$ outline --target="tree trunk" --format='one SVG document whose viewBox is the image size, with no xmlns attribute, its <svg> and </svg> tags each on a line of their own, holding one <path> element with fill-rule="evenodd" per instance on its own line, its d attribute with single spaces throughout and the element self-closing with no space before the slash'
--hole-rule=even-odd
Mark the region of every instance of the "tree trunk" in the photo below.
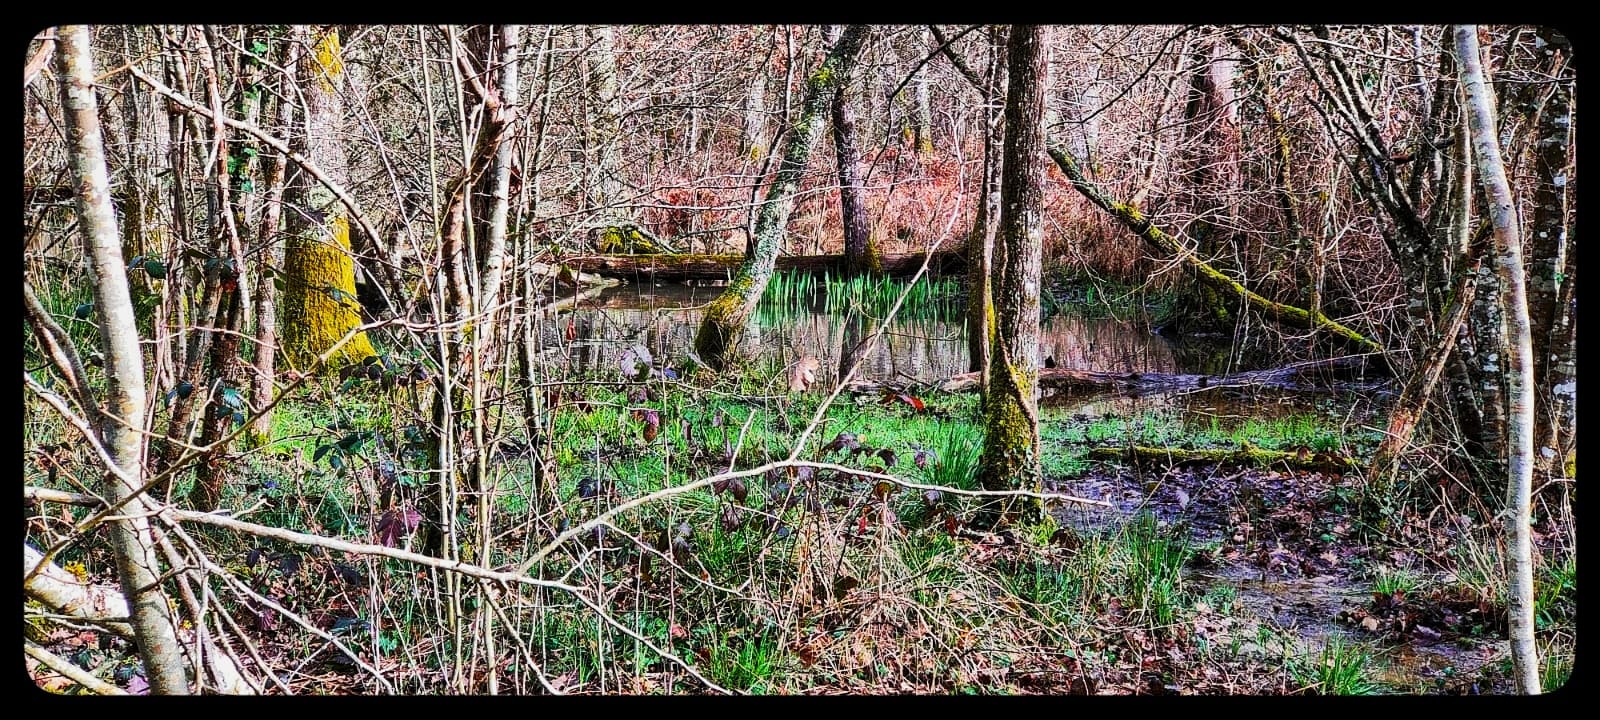
<svg viewBox="0 0 1600 720">
<path fill-rule="evenodd" d="M 1571 436 L 1569 421 L 1553 401 L 1561 383 L 1552 374 L 1552 362 L 1563 339 L 1556 331 L 1559 311 L 1558 299 L 1572 279 L 1564 276 L 1568 257 L 1572 255 L 1567 234 L 1569 158 L 1572 132 L 1571 90 L 1565 82 L 1559 81 L 1552 85 L 1549 97 L 1539 111 L 1534 140 L 1535 178 L 1532 219 L 1528 241 L 1528 310 L 1533 341 L 1534 377 L 1539 384 L 1536 394 L 1536 463 L 1543 472 L 1559 471 Z M 1552 62 L 1548 63 L 1550 73 L 1558 74 L 1562 66 L 1561 57 L 1571 50 L 1566 38 L 1553 28 L 1541 26 L 1534 31 Z"/>
<path fill-rule="evenodd" d="M 981 486 L 988 490 L 1039 489 L 1041 481 L 1037 392 L 1043 211 L 1045 78 L 1047 53 L 1044 27 L 1035 25 L 1014 25 L 1008 41 L 1009 84 L 1005 117 L 1004 164 L 1000 226 L 1002 240 L 996 247 L 994 296 L 996 324 L 992 335 L 989 386 L 984 408 L 986 423 L 985 441 L 977 477 Z M 1020 511 L 1028 516 L 1038 513 L 1038 502 L 1014 500 L 998 512 L 1001 520 Z"/>
<path fill-rule="evenodd" d="M 355 278 L 347 213 L 332 191 L 302 171 L 289 190 L 288 205 L 298 209 L 290 214 L 284 265 L 285 284 L 282 312 L 283 358 L 298 372 L 312 372 L 318 357 L 361 323 L 355 292 Z M 347 187 L 347 161 L 338 126 L 344 117 L 342 93 L 344 66 L 337 27 L 330 26 L 309 33 L 314 42 L 299 64 L 300 82 L 306 102 L 304 149 L 300 151 L 325 173 L 331 183 Z M 357 334 L 329 358 L 330 365 L 336 366 L 359 361 L 376 353 L 364 332 Z M 307 35 L 308 29 L 297 28 L 297 35 Z"/>
<path fill-rule="evenodd" d="M 104 497 L 113 504 L 128 498 L 142 486 L 146 396 L 143 361 L 110 190 L 94 85 L 96 78 L 87 26 L 60 27 L 56 63 L 68 132 L 69 155 L 79 191 L 76 204 L 85 251 L 93 270 L 95 299 L 104 363 L 108 403 L 95 419 L 102 442 L 116 466 L 104 476 Z M 188 694 L 189 690 L 172 612 L 158 580 L 161 573 L 143 498 L 133 498 L 124 508 L 124 519 L 110 522 L 111 542 L 123 591 L 131 606 L 131 620 L 138 637 L 138 648 L 152 692 L 166 694 Z"/>
<path fill-rule="evenodd" d="M 1375 342 L 1322 314 L 1275 302 L 1250 290 L 1202 260 L 1191 250 L 1153 224 L 1134 206 L 1108 198 L 1098 187 L 1088 181 L 1069 155 L 1058 147 L 1051 147 L 1049 154 L 1076 189 L 1094 204 L 1110 214 L 1122 224 L 1164 254 L 1175 256 L 1195 270 L 1199 279 L 1208 286 L 1228 296 L 1237 296 L 1271 320 L 1294 327 L 1328 331 L 1352 347 L 1365 352 L 1382 353 L 1384 349 Z"/>
<path fill-rule="evenodd" d="M 1481 64 L 1476 25 L 1457 25 L 1454 30 L 1462 78 L 1468 97 L 1469 118 L 1477 166 L 1495 230 L 1500 296 L 1505 313 L 1506 349 L 1508 482 L 1507 501 L 1511 573 L 1508 595 L 1509 636 L 1516 688 L 1527 695 L 1540 693 L 1539 669 L 1534 637 L 1533 565 L 1530 520 L 1530 504 L 1534 437 L 1534 395 L 1532 347 L 1520 226 L 1515 199 L 1501 158 L 1494 106 Z"/>
<path fill-rule="evenodd" d="M 912 84 L 914 88 L 913 131 L 915 151 L 920 154 L 931 153 L 933 149 L 931 100 L 930 93 L 930 80 L 925 66 L 917 71 L 917 75 Z M 918 47 L 925 50 L 929 45 L 928 31 L 925 27 L 920 30 Z M 918 52 L 913 52 L 910 57 L 914 62 L 922 60 Z"/>
<path fill-rule="evenodd" d="M 585 134 L 589 160 L 588 207 L 627 217 L 626 211 L 615 207 L 624 200 L 625 186 L 622 173 L 620 119 L 622 108 L 618 85 L 614 30 L 611 26 L 594 25 L 585 27 L 588 43 L 584 56 L 586 68 L 585 99 L 587 111 Z"/>
<path fill-rule="evenodd" d="M 1001 208 L 1001 185 L 1003 164 L 1004 120 L 1004 100 L 1007 94 L 1006 55 L 1006 27 L 997 25 L 990 28 L 988 40 L 990 59 L 984 82 L 984 163 L 978 208 L 967 246 L 967 292 L 966 325 L 971 369 L 986 379 L 989 373 L 993 324 L 992 269 L 993 251 Z"/>
<path fill-rule="evenodd" d="M 789 133 L 780 166 L 756 221 L 754 253 L 740 267 L 725 292 L 709 304 L 695 340 L 695 348 L 701 359 L 714 369 L 725 369 L 732 358 L 735 340 L 754 309 L 771 277 L 802 175 L 812 150 L 821 134 L 825 111 L 843 76 L 853 66 L 867 31 L 866 25 L 851 25 L 846 28 L 822 64 L 810 77 L 801 111 Z"/>
<path fill-rule="evenodd" d="M 758 70 L 749 79 L 744 107 L 744 119 L 742 140 L 744 146 L 741 152 L 752 161 L 757 162 L 761 161 L 765 152 L 767 140 L 766 135 L 766 89 L 767 79 L 765 73 Z"/>
<path fill-rule="evenodd" d="M 865 193 L 859 176 L 856 119 L 857 92 L 851 92 L 851 77 L 845 77 L 832 102 L 833 136 L 840 189 L 840 209 L 846 262 L 850 273 L 875 273 L 881 271 L 877 249 L 872 242 Z M 828 42 L 837 42 L 841 26 L 830 26 L 828 33 Z"/>
<path fill-rule="evenodd" d="M 280 230 L 288 159 L 282 152 L 274 152 L 267 158 L 263 171 L 265 198 L 262 204 L 258 234 L 259 249 L 256 278 L 256 347 L 252 380 L 252 401 L 256 416 L 246 436 L 246 445 L 258 447 L 269 441 L 273 412 L 269 407 L 275 398 L 277 353 L 279 340 L 278 321 L 278 288 L 273 275 L 281 272 L 285 251 L 284 237 Z M 287 95 L 280 94 L 277 103 L 279 132 L 289 134 L 294 125 L 294 104 Z M 286 38 L 280 40 L 279 65 L 283 67 L 296 67 L 300 61 L 301 45 Z"/>
</svg>

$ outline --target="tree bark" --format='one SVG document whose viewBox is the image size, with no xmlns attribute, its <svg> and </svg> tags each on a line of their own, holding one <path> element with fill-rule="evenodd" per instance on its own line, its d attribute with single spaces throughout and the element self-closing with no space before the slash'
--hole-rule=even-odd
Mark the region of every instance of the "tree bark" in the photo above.
<svg viewBox="0 0 1600 720">
<path fill-rule="evenodd" d="M 289 190 L 288 205 L 297 209 L 290 214 L 284 266 L 285 281 L 282 326 L 284 360 L 301 373 L 313 371 L 316 359 L 361 322 L 355 295 L 355 274 L 347 212 L 331 190 L 302 171 Z M 342 93 L 345 73 L 338 28 L 330 26 L 312 32 L 298 27 L 295 34 L 313 38 L 310 52 L 303 55 L 298 68 L 306 102 L 304 146 L 300 152 L 321 169 L 330 183 L 347 186 L 347 160 L 338 125 L 344 117 Z M 356 362 L 377 354 L 364 332 L 356 335 L 328 359 L 333 366 Z"/>
<path fill-rule="evenodd" d="M 586 70 L 585 99 L 587 113 L 585 140 L 589 150 L 588 199 L 590 208 L 606 209 L 625 218 L 627 213 L 615 209 L 624 199 L 625 188 L 622 172 L 620 117 L 622 113 L 622 100 L 619 93 L 615 52 L 615 30 L 609 25 L 592 25 L 585 28 L 588 44 L 584 57 Z"/>
<path fill-rule="evenodd" d="M 841 222 L 844 234 L 844 253 L 849 271 L 853 273 L 875 273 L 881 271 L 877 249 L 872 242 L 865 193 L 859 176 L 856 119 L 856 93 L 851 92 L 851 77 L 845 77 L 832 102 L 833 136 L 840 190 L 840 206 Z M 836 42 L 842 29 L 838 25 L 829 28 L 829 42 Z"/>
<path fill-rule="evenodd" d="M 986 434 L 977 477 L 982 488 L 991 490 L 1038 489 L 1041 484 L 1039 427 L 1037 405 L 1040 282 L 1043 226 L 1044 126 L 1047 45 L 1043 26 L 1020 25 L 1012 27 L 1008 43 L 1009 84 L 1005 116 L 1004 164 L 1000 226 L 1002 239 L 995 249 L 995 327 L 992 334 L 989 385 L 984 403 Z M 1014 500 L 998 510 L 1001 520 L 1017 514 L 1032 515 L 1038 513 L 1038 501 Z"/>
<path fill-rule="evenodd" d="M 846 27 L 820 67 L 810 76 L 800 114 L 789 132 L 779 170 L 768 192 L 755 226 L 753 253 L 739 268 L 725 292 L 709 304 L 695 340 L 696 352 L 709 367 L 720 370 L 727 367 L 734 354 L 734 342 L 759 300 L 773 272 L 803 171 L 822 129 L 825 111 L 842 78 L 853 66 L 867 32 L 867 26 L 852 25 Z"/>
<path fill-rule="evenodd" d="M 1457 25 L 1454 30 L 1462 78 L 1468 97 L 1468 113 L 1476 163 L 1494 226 L 1501 302 L 1505 312 L 1506 396 L 1508 467 L 1507 504 L 1512 575 L 1508 592 L 1509 637 L 1513 667 L 1513 678 L 1519 691 L 1534 695 L 1541 691 L 1534 635 L 1533 560 L 1530 521 L 1534 434 L 1534 395 L 1532 345 L 1519 219 L 1514 197 L 1500 152 L 1495 111 L 1482 67 L 1476 25 Z"/>
<path fill-rule="evenodd" d="M 103 477 L 104 497 L 114 503 L 126 499 L 142 486 L 146 396 L 143 360 L 110 191 L 94 84 L 96 77 L 86 25 L 60 28 L 56 60 L 68 133 L 69 155 L 78 189 L 76 204 L 86 257 L 90 258 L 106 378 L 107 405 L 99 410 L 98 434 L 116 466 Z M 129 601 L 140 656 L 152 691 L 164 694 L 188 694 L 189 690 L 172 613 L 158 581 L 160 568 L 143 498 L 134 498 L 125 506 L 124 519 L 110 522 L 111 542 L 124 595 Z"/>
<path fill-rule="evenodd" d="M 1559 300 L 1565 286 L 1573 282 L 1564 273 L 1571 251 L 1567 233 L 1569 157 L 1572 135 L 1571 91 L 1565 81 L 1556 81 L 1538 114 L 1534 140 L 1535 180 L 1532 217 L 1528 242 L 1528 309 L 1533 342 L 1534 376 L 1539 385 L 1535 396 L 1536 446 L 1535 462 L 1543 472 L 1560 471 L 1572 434 L 1567 409 L 1574 404 L 1556 401 L 1557 390 L 1572 378 L 1556 377 L 1552 361 L 1561 353 L 1558 346 L 1565 340 L 1556 330 L 1560 308 Z M 1571 44 L 1554 28 L 1540 26 L 1534 31 L 1550 61 L 1542 64 L 1551 74 L 1559 74 Z"/>
<path fill-rule="evenodd" d="M 993 323 L 992 269 L 993 251 L 1001 208 L 1001 186 L 1003 165 L 1004 119 L 1004 99 L 1007 95 L 1006 28 L 997 24 L 989 29 L 988 42 L 990 57 L 983 87 L 984 101 L 984 163 L 978 208 L 967 246 L 967 292 L 966 325 L 971 369 L 986 379 L 989 373 Z"/>
<path fill-rule="evenodd" d="M 281 152 L 274 152 L 267 157 L 262 173 L 265 196 L 261 209 L 258 236 L 259 249 L 256 279 L 256 347 L 252 380 L 252 400 L 256 415 L 246 436 L 246 444 L 257 448 L 269 441 L 273 412 L 270 407 L 275 397 L 276 387 L 275 381 L 279 338 L 278 323 L 278 288 L 273 275 L 282 272 L 285 250 L 284 236 L 280 231 L 288 158 Z M 288 134 L 294 123 L 294 104 L 285 93 L 276 100 L 279 131 Z M 286 38 L 280 40 L 279 64 L 283 67 L 296 67 L 300 61 L 301 45 Z"/>
</svg>

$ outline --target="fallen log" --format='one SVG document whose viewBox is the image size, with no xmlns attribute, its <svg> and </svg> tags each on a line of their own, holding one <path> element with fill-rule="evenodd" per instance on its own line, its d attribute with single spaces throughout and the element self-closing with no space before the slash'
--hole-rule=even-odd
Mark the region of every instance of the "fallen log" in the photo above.
<svg viewBox="0 0 1600 720">
<path fill-rule="evenodd" d="M 742 254 L 719 255 L 645 254 L 641 255 L 589 255 L 562 258 L 562 264 L 581 272 L 625 279 L 649 278 L 658 281 L 727 281 L 745 260 Z M 829 272 L 844 275 L 849 269 L 845 255 L 816 255 L 812 256 L 779 256 L 775 266 L 778 271 L 820 273 Z M 882 271 L 890 276 L 914 274 L 922 265 L 923 253 L 881 256 Z M 961 249 L 936 253 L 930 264 L 930 272 L 937 274 L 959 272 L 964 266 L 965 258 Z"/>
<path fill-rule="evenodd" d="M 1278 368 L 1243 372 L 1220 376 L 1196 374 L 1150 373 L 1120 373 L 1060 368 L 1040 368 L 1037 385 L 1044 389 L 1098 392 L 1114 391 L 1136 396 L 1219 388 L 1263 388 L 1302 392 L 1314 392 L 1375 390 L 1387 383 L 1386 365 L 1374 355 L 1355 355 L 1298 363 Z M 981 376 L 976 371 L 953 376 L 932 385 L 938 391 L 952 393 L 978 391 L 981 387 Z M 870 381 L 857 381 L 850 384 L 848 390 L 863 393 L 905 389 L 890 384 Z M 1365 380 L 1373 375 L 1382 380 Z"/>
<path fill-rule="evenodd" d="M 1316 310 L 1308 310 L 1273 301 L 1252 291 L 1205 262 L 1177 239 L 1155 226 L 1133 205 L 1112 200 L 1085 177 L 1070 156 L 1059 147 L 1051 147 L 1047 152 L 1077 191 L 1155 249 L 1167 255 L 1176 257 L 1197 271 L 1199 279 L 1221 292 L 1237 295 L 1268 319 L 1293 327 L 1326 331 L 1356 349 L 1369 352 L 1383 353 L 1381 345 Z"/>
<path fill-rule="evenodd" d="M 1213 464 L 1267 468 L 1284 467 L 1293 470 L 1332 472 L 1353 472 L 1362 466 L 1352 458 L 1338 454 L 1301 449 L 1296 451 L 1278 451 L 1262 449 L 1246 443 L 1235 449 L 1188 449 L 1140 446 L 1106 447 L 1092 449 L 1087 457 L 1092 460 L 1129 462 L 1139 464 L 1174 466 L 1190 464 Z"/>
</svg>

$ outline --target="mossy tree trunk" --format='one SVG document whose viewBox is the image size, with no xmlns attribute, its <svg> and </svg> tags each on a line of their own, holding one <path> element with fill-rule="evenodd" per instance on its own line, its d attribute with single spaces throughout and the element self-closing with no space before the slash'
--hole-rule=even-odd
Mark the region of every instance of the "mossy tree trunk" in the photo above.
<svg viewBox="0 0 1600 720">
<path fill-rule="evenodd" d="M 1083 175 L 1082 171 L 1065 151 L 1057 146 L 1049 149 L 1050 156 L 1081 194 L 1162 253 L 1176 257 L 1193 269 L 1200 281 L 1216 291 L 1230 297 L 1237 297 L 1269 319 L 1289 326 L 1328 332 L 1353 348 L 1364 352 L 1383 353 L 1383 348 L 1372 340 L 1320 313 L 1314 314 L 1304 309 L 1276 302 L 1250 290 L 1199 258 L 1196 252 L 1151 223 L 1137 207 L 1110 199 Z"/>
<path fill-rule="evenodd" d="M 852 77 L 844 77 L 832 103 L 833 137 L 840 189 L 840 207 L 844 252 L 849 270 L 853 273 L 873 273 L 882 272 L 877 249 L 872 241 L 864 188 L 862 187 L 858 166 L 859 151 L 857 145 L 857 107 L 859 93 L 853 91 Z M 830 26 L 827 37 L 830 42 L 837 42 L 842 27 Z"/>
<path fill-rule="evenodd" d="M 85 252 L 93 272 L 95 305 L 105 369 L 107 406 L 93 408 L 96 433 L 115 467 L 103 475 L 104 498 L 115 504 L 129 498 L 144 481 L 143 457 L 147 391 L 143 360 L 110 187 L 95 88 L 96 76 L 87 26 L 60 27 L 56 63 L 67 133 L 69 159 L 77 186 L 76 207 Z M 161 589 L 161 570 L 145 501 L 138 497 L 127 500 L 121 518 L 108 523 L 119 578 L 138 640 L 137 647 L 151 691 L 162 694 L 189 694 L 189 688 L 172 608 Z"/>
<path fill-rule="evenodd" d="M 865 25 L 850 25 L 844 29 L 821 65 L 809 78 L 800 114 L 788 134 L 780 167 L 761 207 L 755 227 L 753 252 L 740 267 L 725 292 L 709 304 L 695 340 L 695 350 L 708 366 L 720 370 L 728 366 L 734 355 L 735 343 L 769 282 L 794 204 L 801 177 L 811 153 L 822 133 L 826 111 L 843 77 L 854 64 L 868 31 Z"/>
<path fill-rule="evenodd" d="M 1514 196 L 1501 154 L 1497 118 L 1480 59 L 1477 26 L 1465 25 L 1454 28 L 1462 81 L 1468 97 L 1468 116 L 1476 162 L 1494 228 L 1501 305 L 1504 312 L 1504 343 L 1495 348 L 1506 356 L 1506 445 L 1508 457 L 1507 506 L 1510 573 L 1507 602 L 1513 677 L 1517 690 L 1527 695 L 1540 693 L 1539 666 L 1534 637 L 1534 598 L 1532 546 L 1530 520 L 1534 438 L 1534 366 L 1520 223 Z"/>
<path fill-rule="evenodd" d="M 1045 30 L 1042 26 L 1021 25 L 1012 27 L 1008 43 L 1009 84 L 1005 116 L 1004 164 L 1000 226 L 1002 237 L 995 250 L 994 318 L 989 385 L 984 404 L 986 432 L 977 480 L 987 490 L 1039 489 L 1041 480 L 1037 396 L 1043 196 L 1045 142 L 1043 124 L 1046 90 Z M 1038 501 L 1015 500 L 996 510 L 1001 517 L 1038 514 Z"/>
<path fill-rule="evenodd" d="M 347 211 L 332 191 L 302 171 L 286 192 L 290 208 L 284 265 L 285 282 L 281 322 L 283 355 L 290 367 L 303 373 L 313 370 L 318 357 L 362 323 L 355 294 L 355 278 Z M 301 152 L 327 175 L 329 182 L 347 187 L 347 162 L 339 126 L 344 114 L 341 90 L 345 84 L 343 53 L 336 26 L 309 29 L 311 47 L 297 67 L 306 104 Z M 363 331 L 355 335 L 328 359 L 335 366 L 359 361 L 377 353 Z"/>
</svg>

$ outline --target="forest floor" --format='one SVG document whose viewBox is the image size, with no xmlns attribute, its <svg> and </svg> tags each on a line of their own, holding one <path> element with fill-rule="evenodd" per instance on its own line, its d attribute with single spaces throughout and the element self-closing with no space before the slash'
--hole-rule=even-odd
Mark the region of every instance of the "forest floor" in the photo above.
<svg viewBox="0 0 1600 720">
<path fill-rule="evenodd" d="M 685 665 L 729 691 L 760 693 L 1428 694 L 1505 692 L 1509 673 L 1494 535 L 1475 506 L 1390 507 L 1386 530 L 1362 525 L 1360 475 L 1200 464 L 1144 466 L 1088 460 L 1092 448 L 1132 443 L 1199 448 L 1239 445 L 1362 455 L 1373 440 L 1345 405 L 1201 421 L 1174 407 L 1088 412 L 1049 407 L 1042 426 L 1046 490 L 1108 502 L 1110 507 L 1051 502 L 1043 521 L 985 533 L 966 528 L 976 499 L 885 482 L 852 472 L 891 474 L 905 481 L 969 490 L 982 439 L 974 396 L 841 398 L 799 458 L 839 466 L 790 468 L 726 481 L 629 510 L 552 554 L 534 573 L 585 589 L 601 602 L 608 619 L 559 592 L 526 590 L 510 595 L 456 589 L 463 612 L 493 601 L 502 645 L 518 649 L 498 666 L 500 692 L 647 693 L 706 691 Z M 726 471 L 782 459 L 820 400 L 812 395 L 768 394 L 763 386 L 711 389 L 659 378 L 647 383 L 571 384 L 547 394 L 549 433 L 533 435 L 509 422 L 493 466 L 504 473 L 488 505 L 463 497 L 458 528 L 477 528 L 486 511 L 492 531 L 489 567 L 513 566 L 563 531 L 634 498 Z M 344 639 L 354 653 L 403 692 L 487 691 L 478 639 L 485 616 L 451 625 L 448 578 L 398 561 L 329 552 L 193 527 L 218 563 L 297 618 L 254 603 L 227 604 L 230 612 L 295 692 L 375 692 L 372 675 L 309 628 Z M 281 409 L 273 446 L 237 457 L 241 477 L 224 503 L 254 522 L 369 543 L 411 546 L 426 464 L 400 389 L 331 387 Z M 1547 546 L 1540 576 L 1540 637 L 1551 688 L 1570 674 L 1575 623 L 1575 558 Z M 38 634 L 41 645 L 137 687 L 126 647 L 58 627 Z M 113 577 L 103 547 L 65 553 L 88 577 Z M 463 561 L 481 561 L 475 529 L 453 549 Z M 554 481 L 533 482 L 541 458 Z"/>
</svg>

